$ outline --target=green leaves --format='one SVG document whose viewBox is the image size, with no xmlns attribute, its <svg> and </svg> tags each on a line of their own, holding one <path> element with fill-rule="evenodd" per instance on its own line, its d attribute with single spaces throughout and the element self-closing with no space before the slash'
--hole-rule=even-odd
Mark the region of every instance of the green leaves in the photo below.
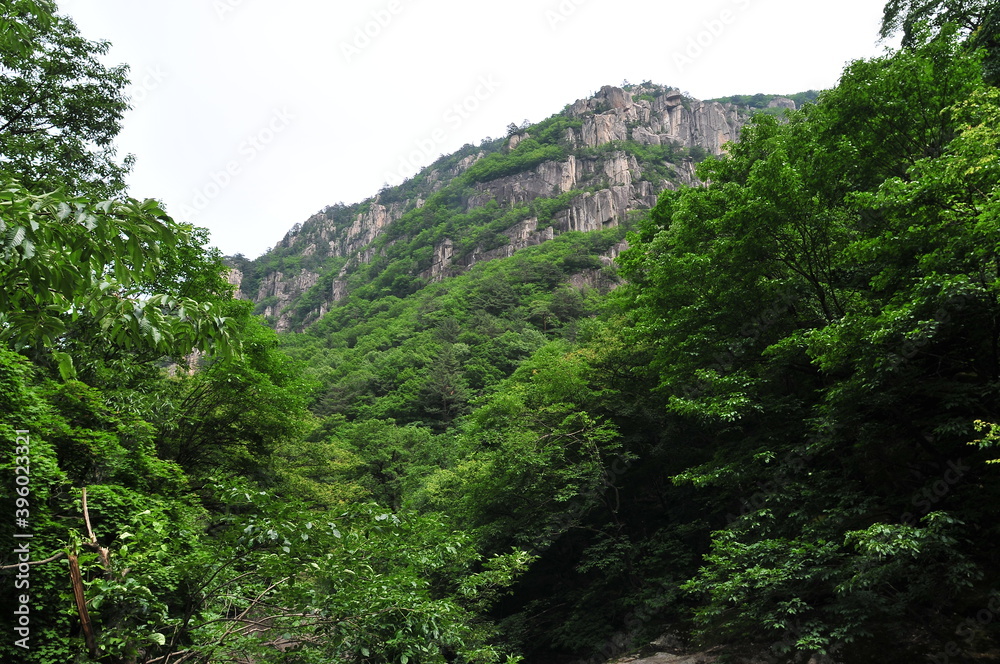
<svg viewBox="0 0 1000 664">
<path fill-rule="evenodd" d="M 755 118 L 725 157 L 699 166 L 707 186 L 664 194 L 621 261 L 629 284 L 614 293 L 630 323 L 622 336 L 651 351 L 661 393 L 668 399 L 667 431 L 683 432 L 711 459 L 673 477 L 740 514 L 715 533 L 703 570 L 686 586 L 705 602 L 697 615 L 703 635 L 741 641 L 794 628 L 786 650 L 825 650 L 906 631 L 904 613 L 942 610 L 971 591 L 969 582 L 978 576 L 975 552 L 989 546 L 965 521 L 996 488 L 963 484 L 950 462 L 966 456 L 974 421 L 997 421 L 998 231 L 1000 96 L 983 85 L 979 58 L 947 29 L 909 50 L 849 65 L 839 85 L 783 124 L 766 117 Z M 932 511 L 918 527 L 912 510 Z"/>
<path fill-rule="evenodd" d="M 469 182 L 484 182 L 530 169 L 545 161 L 558 161 L 564 159 L 566 155 L 564 148 L 558 145 L 544 145 L 532 138 L 523 139 L 510 153 L 494 153 L 478 161 L 469 168 L 463 176 Z"/>
<path fill-rule="evenodd" d="M 10 62 L 30 55 L 33 43 L 40 31 L 48 30 L 54 20 L 55 4 L 44 0 L 12 0 L 5 3 L 4 11 L 0 16 L 0 52 L 4 66 L 9 66 Z"/>
<path fill-rule="evenodd" d="M 131 158 L 118 163 L 112 141 L 120 130 L 122 116 L 129 106 L 124 90 L 128 82 L 126 66 L 108 67 L 101 61 L 110 46 L 105 42 L 92 42 L 81 37 L 71 19 L 56 14 L 56 4 L 46 1 L 18 0 L 4 3 L 0 9 L 0 155 L 0 176 L 17 178 L 31 188 L 39 190 L 61 189 L 73 193 L 87 193 L 96 197 L 119 196 L 125 189 L 123 179 L 131 164 Z"/>
<path fill-rule="evenodd" d="M 242 515 L 231 519 L 218 544 L 218 567 L 204 571 L 203 613 L 216 616 L 233 604 L 249 608 L 268 606 L 271 617 L 269 633 L 280 634 L 304 656 L 322 659 L 377 656 L 380 661 L 444 662 L 443 651 L 452 650 L 470 662 L 498 662 L 501 652 L 485 643 L 492 631 L 467 607 L 467 589 L 477 588 L 483 596 L 498 593 L 522 572 L 526 558 L 520 553 L 484 561 L 487 572 L 458 585 L 479 560 L 466 535 L 452 531 L 436 518 L 405 512 L 392 514 L 373 504 L 359 504 L 322 513 L 266 492 L 248 492 L 236 485 L 216 488 L 223 499 Z M 240 617 L 191 622 L 191 635 L 199 651 L 219 657 L 251 648 L 267 654 L 255 631 L 245 629 Z M 224 561 L 236 559 L 238 564 L 230 566 Z"/>
<path fill-rule="evenodd" d="M 96 204 L 86 199 L 66 197 L 58 193 L 35 195 L 5 179 L 0 194 L 0 260 L 0 318 L 4 323 L 0 339 L 16 348 L 49 348 L 64 375 L 74 375 L 65 350 L 57 348 L 70 325 L 84 317 L 98 325 L 111 343 L 121 348 L 151 351 L 160 355 L 183 355 L 195 348 L 206 350 L 217 348 L 225 355 L 235 349 L 226 330 L 226 321 L 212 304 L 148 292 L 149 284 L 163 267 L 163 254 L 190 241 L 192 229 L 174 223 L 154 201 L 106 201 Z"/>
<path fill-rule="evenodd" d="M 58 364 L 59 372 L 64 381 L 76 377 L 76 370 L 71 355 L 61 351 L 54 351 L 52 354 L 53 358 Z"/>
</svg>

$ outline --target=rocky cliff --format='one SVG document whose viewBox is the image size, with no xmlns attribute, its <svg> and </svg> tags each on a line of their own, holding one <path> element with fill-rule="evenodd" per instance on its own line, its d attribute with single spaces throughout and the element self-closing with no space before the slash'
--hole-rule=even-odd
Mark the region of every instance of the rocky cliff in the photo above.
<svg viewBox="0 0 1000 664">
<path fill-rule="evenodd" d="M 437 162 L 398 187 L 387 188 L 361 205 L 330 207 L 291 229 L 274 249 L 255 261 L 238 264 L 240 297 L 253 300 L 280 331 L 302 326 L 321 316 L 351 291 L 351 273 L 384 257 L 391 243 L 404 241 L 420 256 L 411 270 L 413 278 L 434 281 L 480 262 L 509 256 L 520 249 L 571 231 L 590 231 L 619 226 L 633 211 L 651 208 L 662 190 L 695 183 L 694 165 L 701 157 L 720 154 L 727 142 L 736 140 L 747 115 L 734 105 L 686 98 L 676 89 L 646 84 L 625 89 L 607 86 L 591 98 L 579 100 L 543 123 L 511 131 L 507 138 L 467 147 Z M 433 226 L 459 226 L 438 209 L 441 197 L 448 198 L 448 214 L 455 218 L 475 217 L 491 228 L 512 215 L 517 218 L 508 227 L 486 233 L 474 227 L 443 234 L 427 226 L 426 218 L 434 216 Z M 485 177 L 481 161 L 502 170 L 503 175 Z M 422 209 L 431 200 L 434 213 Z M 475 241 L 477 231 L 489 241 Z M 414 238 L 428 238 L 417 247 Z"/>
</svg>

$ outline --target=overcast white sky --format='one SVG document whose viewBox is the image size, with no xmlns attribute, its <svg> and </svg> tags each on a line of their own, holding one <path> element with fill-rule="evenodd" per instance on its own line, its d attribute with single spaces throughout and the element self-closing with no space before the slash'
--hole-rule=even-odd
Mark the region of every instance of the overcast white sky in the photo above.
<svg viewBox="0 0 1000 664">
<path fill-rule="evenodd" d="M 876 42 L 883 0 L 684 0 L 507 0 L 501 3 L 452 0 L 359 0 L 350 3 L 313 0 L 61 0 L 59 9 L 76 20 L 84 37 L 112 41 L 109 61 L 131 65 L 133 106 L 118 141 L 121 154 L 133 153 L 138 160 L 130 180 L 132 196 L 161 198 L 174 218 L 210 228 L 214 244 L 227 254 L 259 255 L 278 242 L 289 228 L 329 204 L 359 202 L 460 146 L 504 134 L 510 122 L 540 121 L 607 84 L 649 81 L 679 88 L 701 99 L 731 94 L 788 93 L 834 86 L 846 62 L 883 52 Z"/>
</svg>

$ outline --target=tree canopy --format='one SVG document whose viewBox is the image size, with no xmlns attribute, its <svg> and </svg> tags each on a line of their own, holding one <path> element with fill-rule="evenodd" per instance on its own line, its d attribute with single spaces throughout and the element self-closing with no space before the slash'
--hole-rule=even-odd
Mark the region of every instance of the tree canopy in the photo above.
<svg viewBox="0 0 1000 664">
<path fill-rule="evenodd" d="M 100 61 L 109 49 L 109 43 L 91 41 L 82 37 L 71 19 L 56 13 L 54 3 L 18 0 L 0 5 L 0 103 L 0 172 L 37 192 L 45 192 L 60 188 L 67 194 L 87 194 L 100 199 L 124 193 L 124 177 L 130 167 L 131 157 L 118 163 L 113 141 L 120 131 L 122 119 L 130 104 L 124 92 L 128 82 L 128 66 L 108 67 Z"/>
<path fill-rule="evenodd" d="M 997 293 L 996 248 L 995 89 L 982 85 L 980 61 L 947 30 L 910 50 L 849 66 L 838 87 L 784 123 L 758 116 L 725 158 L 702 165 L 699 175 L 711 185 L 665 195 L 623 259 L 632 343 L 653 347 L 660 390 L 671 413 L 701 430 L 712 459 L 677 475 L 677 481 L 718 490 L 738 507 L 715 535 L 703 567 L 684 587 L 705 599 L 696 617 L 707 639 L 746 641 L 766 632 L 789 650 L 835 653 L 849 661 L 869 661 L 881 643 L 907 644 L 908 613 L 953 611 L 988 600 L 976 584 L 991 575 L 997 561 L 985 533 L 962 528 L 994 491 L 984 460 L 967 446 L 977 438 L 976 421 L 997 419 L 995 328 Z M 942 477 L 956 486 L 926 502 L 915 497 Z"/>
<path fill-rule="evenodd" d="M 1000 646 L 997 451 L 1000 423 L 1000 90 L 991 85 L 995 7 L 985 2 L 889 2 L 882 32 L 905 31 L 902 50 L 848 65 L 837 87 L 784 116 L 756 115 L 724 154 L 698 163 L 699 186 L 664 189 L 653 210 L 620 228 L 568 233 L 433 282 L 413 276 L 429 266 L 435 244 L 455 230 L 457 253 L 504 240 L 503 231 L 533 215 L 541 224 L 578 192 L 503 209 L 494 202 L 467 209 L 475 185 L 566 156 L 566 116 L 519 129 L 531 134 L 511 150 L 499 146 L 390 226 L 350 278 L 356 289 L 300 333 L 276 333 L 233 295 L 222 257 L 203 230 L 175 222 L 160 203 L 125 196 L 110 150 L 121 119 L 125 70 L 96 64 L 105 45 L 84 40 L 50 2 L 15 0 L 0 16 L 0 471 L 6 473 L 0 540 L 31 543 L 0 552 L 0 574 L 27 584 L 0 597 L 3 661 L 133 664 L 244 662 L 393 664 L 606 661 L 651 643 L 669 650 L 716 647 L 734 661 L 912 662 L 930 657 L 987 660 Z M 666 167 L 676 148 L 623 143 L 610 146 Z M 364 206 L 334 206 L 323 219 L 347 226 Z M 283 249 L 268 260 L 290 270 L 309 259 Z M 479 154 L 469 146 L 442 164 Z"/>
</svg>

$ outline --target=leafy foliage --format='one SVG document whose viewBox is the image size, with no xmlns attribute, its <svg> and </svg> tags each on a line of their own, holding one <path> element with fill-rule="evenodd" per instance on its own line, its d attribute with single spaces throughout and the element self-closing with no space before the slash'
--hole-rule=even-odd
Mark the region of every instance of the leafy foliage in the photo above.
<svg viewBox="0 0 1000 664">
<path fill-rule="evenodd" d="M 977 510 L 967 478 L 982 473 L 979 459 L 966 451 L 977 415 L 995 410 L 994 366 L 982 350 L 990 333 L 978 322 L 993 316 L 992 195 L 992 157 L 982 118 L 993 115 L 993 90 L 982 87 L 979 62 L 947 30 L 921 47 L 848 67 L 839 86 L 783 124 L 759 116 L 726 158 L 704 164 L 699 172 L 712 185 L 664 196 L 622 261 L 635 341 L 656 344 L 660 387 L 674 417 L 694 423 L 710 441 L 714 459 L 676 478 L 746 502 L 716 535 L 702 571 L 685 586 L 706 602 L 697 612 L 703 638 L 741 642 L 768 634 L 787 651 L 841 653 L 852 662 L 884 657 L 875 644 L 907 641 L 908 615 L 978 602 L 974 585 L 995 564 L 986 543 L 961 526 Z M 925 483 L 937 479 L 938 493 L 927 500 Z"/>
<path fill-rule="evenodd" d="M 30 662 L 206 662 L 250 657 L 258 661 L 472 662 L 505 661 L 485 612 L 531 561 L 523 551 L 483 556 L 442 519 L 360 503 L 361 492 L 342 480 L 336 445 L 311 436 L 317 423 L 305 408 L 314 385 L 278 347 L 277 336 L 250 315 L 250 303 L 233 301 L 219 251 L 205 247 L 206 231 L 175 223 L 156 202 L 103 197 L 118 190 L 108 152 L 84 154 L 75 147 L 108 145 L 117 128 L 123 70 L 103 71 L 93 58 L 107 47 L 83 41 L 49 3 L 16 2 L 2 8 L 3 102 L 14 104 L 30 83 L 45 92 L 46 104 L 2 116 L 3 161 L 25 177 L 24 185 L 0 170 L 0 442 L 3 472 L 31 481 L 5 484 L 2 501 L 25 518 L 0 526 L 5 542 L 26 531 L 33 535 L 27 553 L 6 548 L 0 563 L 4 577 L 21 576 L 23 594 L 2 599 L 7 634 L 22 604 L 29 607 L 30 638 L 0 645 L 3 659 Z M 34 132 L 57 141 L 48 147 L 23 138 Z M 107 187 L 87 184 L 96 174 L 108 178 Z M 60 131 L 36 132 L 38 123 L 50 123 Z"/>
<path fill-rule="evenodd" d="M 100 327 L 104 341 L 125 349 L 152 351 L 156 355 L 185 355 L 195 348 L 206 350 L 217 347 L 224 353 L 232 353 L 235 341 L 227 334 L 225 317 L 208 301 L 198 302 L 176 288 L 157 293 L 150 288 L 167 285 L 160 269 L 179 277 L 172 251 L 188 244 L 192 229 L 174 223 L 154 201 L 106 201 L 97 204 L 81 198 L 67 198 L 57 194 L 35 195 L 10 182 L 0 193 L 0 250 L 4 260 L 0 273 L 0 340 L 51 358 L 67 378 L 75 373 L 72 358 L 65 349 L 67 331 L 81 320 Z"/>
<path fill-rule="evenodd" d="M 939 0 L 920 2 L 913 0 L 889 0 L 885 6 L 880 34 L 883 39 L 902 32 L 902 43 L 907 49 L 922 42 L 924 31 L 929 27 L 935 31 L 957 28 L 969 36 L 968 47 L 981 48 L 985 50 L 984 70 L 985 78 L 995 85 L 1000 81 L 1000 12 L 995 4 L 984 0 L 965 0 L 961 1 Z"/>
<path fill-rule="evenodd" d="M 43 191 L 63 187 L 67 193 L 85 193 L 93 197 L 102 198 L 123 194 L 123 179 L 131 164 L 131 157 L 121 164 L 116 162 L 113 141 L 120 130 L 122 117 L 129 106 L 124 90 L 128 82 L 126 66 L 108 67 L 101 61 L 109 49 L 108 42 L 92 42 L 80 36 L 72 19 L 56 14 L 54 2 L 4 2 L 0 11 L 0 90 L 0 173 L 6 178 L 15 177 L 30 188 Z"/>
<path fill-rule="evenodd" d="M 439 160 L 435 167 L 454 175 L 446 184 L 425 172 L 379 201 L 324 209 L 260 262 L 232 259 L 253 290 L 269 269 L 314 269 L 320 290 L 345 280 L 351 294 L 316 321 L 308 298 L 297 313 L 303 332 L 277 335 L 252 316 L 250 303 L 232 300 L 219 253 L 204 246 L 206 232 L 174 223 L 157 204 L 5 180 L 0 198 L 0 471 L 30 478 L 30 492 L 4 491 L 5 504 L 30 504 L 32 650 L 0 643 L 2 658 L 33 662 L 508 662 L 615 656 L 670 629 L 689 641 L 778 662 L 825 654 L 844 662 L 909 662 L 936 652 L 978 659 L 996 647 L 995 592 L 998 575 L 995 466 L 1000 376 L 997 236 L 1000 231 L 1000 93 L 988 84 L 990 52 L 978 49 L 993 6 L 889 3 L 886 20 L 914 29 L 903 51 L 848 66 L 839 85 L 781 120 L 760 113 L 718 160 L 668 146 L 606 145 L 588 154 L 567 139 L 579 122 L 564 114 Z M 665 192 L 628 237 L 631 248 L 618 258 L 624 285 L 600 257 L 621 244 L 625 228 L 570 234 L 432 281 L 423 277 L 446 237 L 459 258 L 504 247 L 509 227 L 535 216 L 542 228 L 580 192 L 469 207 L 491 181 L 567 155 L 591 158 L 600 150 L 628 152 L 647 173 L 669 181 L 675 160 L 691 157 L 705 186 Z M 324 226 L 347 227 L 374 208 L 427 193 L 373 243 L 369 265 L 348 264 L 336 247 L 298 255 L 294 239 Z M 5 58 L 30 58 L 21 39 L 50 43 L 60 22 L 47 3 L 8 2 L 0 29 Z M 964 31 L 942 19 L 964 11 L 980 22 Z M 87 180 L 87 167 L 64 165 L 61 183 Z M 9 549 L 0 561 L 4 575 L 22 574 Z M 0 621 L 16 614 L 9 594 L 0 600 Z M 0 528 L 6 542 L 25 526 L 7 521 Z"/>
<path fill-rule="evenodd" d="M 495 153 L 477 162 L 465 172 L 465 177 L 472 182 L 483 182 L 519 172 L 535 166 L 545 161 L 558 161 L 564 158 L 565 154 L 564 150 L 558 146 L 549 145 L 544 146 L 534 139 L 529 138 L 521 141 L 517 146 L 507 154 Z"/>
</svg>

